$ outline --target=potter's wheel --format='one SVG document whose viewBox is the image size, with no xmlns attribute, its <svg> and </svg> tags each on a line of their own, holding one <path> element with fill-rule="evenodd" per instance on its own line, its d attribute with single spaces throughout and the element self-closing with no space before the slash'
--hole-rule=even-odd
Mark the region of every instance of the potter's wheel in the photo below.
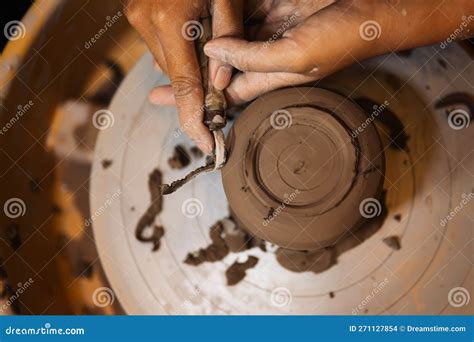
<svg viewBox="0 0 474 342">
<path fill-rule="evenodd" d="M 177 143 L 189 147 L 190 143 L 179 130 L 174 108 L 155 107 L 147 103 L 147 93 L 154 85 L 167 83 L 165 76 L 153 71 L 151 57 L 147 54 L 140 60 L 119 89 L 106 116 L 113 117 L 113 125 L 101 131 L 97 144 L 91 187 L 91 213 L 97 212 L 93 225 L 98 250 L 108 278 L 118 299 L 129 314 L 352 314 L 414 314 L 469 313 L 473 302 L 459 308 L 448 304 L 448 294 L 453 288 L 462 287 L 473 294 L 472 271 L 472 215 L 474 203 L 470 202 L 445 225 L 439 224 L 463 199 L 462 195 L 472 193 L 474 166 L 472 152 L 473 126 L 459 130 L 451 129 L 444 110 L 434 110 L 434 103 L 438 97 L 456 91 L 472 90 L 474 69 L 468 56 L 458 46 L 452 45 L 440 55 L 431 47 L 418 49 L 409 57 L 385 56 L 365 63 L 363 68 L 354 67 L 324 81 L 321 86 L 352 97 L 368 96 L 381 103 L 387 100 L 390 108 L 404 124 L 406 133 L 410 136 L 406 150 L 389 149 L 389 135 L 381 126 L 379 132 L 385 144 L 386 171 L 385 184 L 388 214 L 382 227 L 365 241 L 341 255 L 336 265 L 321 273 L 294 273 L 278 265 L 272 250 L 264 252 L 257 248 L 228 255 L 223 261 L 192 266 L 183 263 L 186 253 L 209 245 L 209 226 L 228 215 L 227 201 L 222 187 L 220 173 L 209 173 L 201 176 L 175 194 L 164 198 L 164 211 L 156 221 L 166 228 L 159 251 L 151 252 L 151 245 L 136 241 L 134 233 L 137 222 L 149 203 L 148 176 L 157 166 L 163 173 L 165 183 L 180 177 L 205 161 L 193 159 L 193 164 L 179 171 L 171 169 L 167 161 Z M 259 257 L 259 264 L 248 272 L 244 280 L 232 288 L 226 285 L 224 271 L 237 259 L 245 260 L 248 255 Z M 396 251 L 381 240 L 390 236 L 399 236 L 402 248 Z M 102 168 L 103 159 L 114 160 L 110 167 Z M 448 67 L 440 66 L 439 59 Z"/>
</svg>

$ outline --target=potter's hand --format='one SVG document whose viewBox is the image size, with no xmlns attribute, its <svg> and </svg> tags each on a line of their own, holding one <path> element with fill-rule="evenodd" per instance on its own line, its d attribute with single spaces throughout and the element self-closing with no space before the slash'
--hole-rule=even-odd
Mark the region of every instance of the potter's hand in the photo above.
<svg viewBox="0 0 474 342">
<path fill-rule="evenodd" d="M 242 7 L 240 1 L 230 0 L 213 0 L 212 8 L 208 8 L 208 0 L 128 0 L 125 7 L 125 13 L 130 23 L 141 34 L 161 69 L 168 74 L 171 80 L 171 86 L 156 87 L 150 94 L 150 100 L 155 103 L 166 104 L 177 104 L 181 129 L 207 154 L 212 153 L 213 145 L 213 139 L 207 127 L 202 123 L 204 98 L 199 64 L 195 48 L 195 41 L 199 38 L 202 28 L 198 22 L 200 17 L 207 16 L 210 10 L 213 15 L 213 37 L 220 37 L 224 36 L 233 37 L 241 36 L 242 28 Z M 232 67 L 214 59 L 210 64 L 210 76 L 215 86 L 224 89 L 228 84 L 232 74 Z"/>
<path fill-rule="evenodd" d="M 455 0 L 447 2 L 442 0 L 424 1 L 401 0 L 393 1 L 352 1 L 340 0 L 331 4 L 332 1 L 316 2 L 298 1 L 271 1 L 260 27 L 250 37 L 253 41 L 225 38 L 217 39 L 208 43 L 205 48 L 206 55 L 232 65 L 243 72 L 235 76 L 227 90 L 227 95 L 231 103 L 240 103 L 248 101 L 261 94 L 277 88 L 306 83 L 323 77 L 348 65 L 379 54 L 440 42 L 454 33 L 459 40 L 474 34 L 474 0 Z"/>
</svg>

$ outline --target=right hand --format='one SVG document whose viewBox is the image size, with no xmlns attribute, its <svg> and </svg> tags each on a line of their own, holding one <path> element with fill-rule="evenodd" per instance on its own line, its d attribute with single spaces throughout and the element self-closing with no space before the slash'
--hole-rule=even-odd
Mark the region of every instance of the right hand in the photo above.
<svg viewBox="0 0 474 342">
<path fill-rule="evenodd" d="M 212 8 L 208 8 L 208 0 L 128 0 L 125 6 L 125 13 L 130 23 L 142 36 L 161 69 L 168 74 L 171 81 L 171 85 L 154 88 L 150 95 L 150 100 L 155 103 L 166 104 L 176 104 L 181 128 L 196 144 L 205 154 L 212 154 L 214 142 L 208 129 L 203 123 L 203 111 L 204 97 L 199 64 L 195 48 L 195 41 L 199 35 L 199 26 L 196 22 L 202 17 L 208 15 L 210 10 L 213 15 L 213 37 L 241 37 L 243 29 L 242 8 L 242 0 L 213 0 Z M 229 84 L 232 74 L 232 67 L 225 63 L 210 59 L 210 76 L 213 83 L 217 88 L 224 89 Z M 198 30 L 193 32 L 193 27 Z"/>
</svg>

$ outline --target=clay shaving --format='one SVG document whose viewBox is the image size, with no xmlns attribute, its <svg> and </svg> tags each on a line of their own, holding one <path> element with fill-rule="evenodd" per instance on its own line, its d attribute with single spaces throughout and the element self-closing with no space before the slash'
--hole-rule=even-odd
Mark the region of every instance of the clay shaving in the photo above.
<svg viewBox="0 0 474 342">
<path fill-rule="evenodd" d="M 162 210 L 163 202 L 161 191 L 159 190 L 162 183 L 162 174 L 157 168 L 150 174 L 148 184 L 151 197 L 151 202 L 148 208 L 139 221 L 136 227 L 135 234 L 136 238 L 141 242 L 152 243 L 152 251 L 157 251 L 159 248 L 161 239 L 164 235 L 164 227 L 155 225 L 154 223 L 156 216 L 160 214 Z M 149 236 L 144 236 L 144 232 L 148 227 L 152 227 L 154 232 Z"/>
<path fill-rule="evenodd" d="M 215 163 L 211 156 L 206 162 L 206 165 L 200 167 L 192 171 L 187 175 L 184 178 L 174 181 L 170 184 L 160 184 L 158 189 L 160 189 L 162 195 L 167 195 L 173 193 L 183 186 L 189 182 L 198 175 L 202 173 L 207 172 L 214 170 L 215 166 Z"/>
</svg>

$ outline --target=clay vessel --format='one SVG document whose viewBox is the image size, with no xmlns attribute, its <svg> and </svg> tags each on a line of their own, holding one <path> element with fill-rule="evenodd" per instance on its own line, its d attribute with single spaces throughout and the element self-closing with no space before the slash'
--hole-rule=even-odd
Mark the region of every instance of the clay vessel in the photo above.
<svg viewBox="0 0 474 342">
<path fill-rule="evenodd" d="M 249 105 L 236 121 L 227 139 L 228 161 L 222 172 L 224 188 L 232 211 L 236 219 L 253 235 L 285 248 L 303 250 L 322 248 L 335 243 L 343 235 L 358 228 L 377 206 L 377 199 L 382 189 L 384 174 L 384 156 L 380 140 L 372 119 L 350 100 L 324 89 L 300 87 L 275 91 L 262 96 Z"/>
</svg>

